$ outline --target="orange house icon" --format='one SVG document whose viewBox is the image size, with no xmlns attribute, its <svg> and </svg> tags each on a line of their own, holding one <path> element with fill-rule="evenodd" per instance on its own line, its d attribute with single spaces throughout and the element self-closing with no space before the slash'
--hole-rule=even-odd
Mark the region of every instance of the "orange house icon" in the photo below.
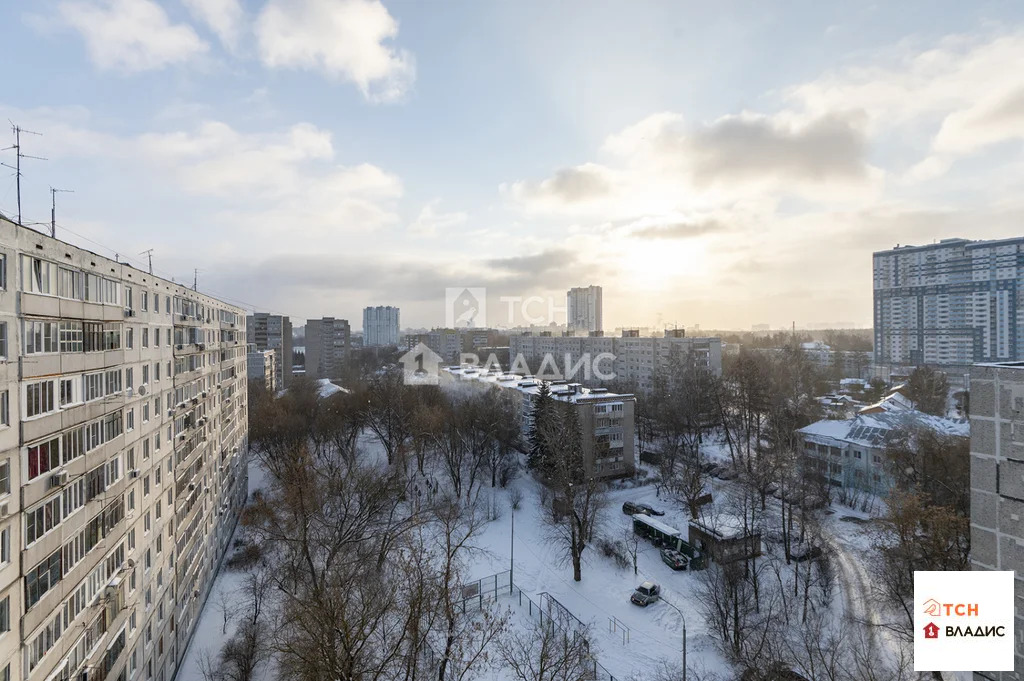
<svg viewBox="0 0 1024 681">
<path fill-rule="evenodd" d="M 928 623 L 924 628 L 925 634 L 925 639 L 938 639 L 939 628 L 936 624 L 932 623 Z"/>
</svg>

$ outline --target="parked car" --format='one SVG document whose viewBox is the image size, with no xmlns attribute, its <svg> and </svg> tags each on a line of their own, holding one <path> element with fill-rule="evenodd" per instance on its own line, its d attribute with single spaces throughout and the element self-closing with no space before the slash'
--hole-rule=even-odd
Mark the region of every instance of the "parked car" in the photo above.
<svg viewBox="0 0 1024 681">
<path fill-rule="evenodd" d="M 737 478 L 738 476 L 737 472 L 731 467 L 723 467 L 723 469 L 718 473 L 718 477 L 723 480 L 732 480 Z"/>
<path fill-rule="evenodd" d="M 632 603 L 644 607 L 659 600 L 661 591 L 659 585 L 650 581 L 646 581 L 639 585 L 633 593 L 630 599 Z"/>
<path fill-rule="evenodd" d="M 639 513 L 643 513 L 638 504 L 630 501 L 625 501 L 622 506 L 622 513 L 629 515 L 633 515 Z"/>
<path fill-rule="evenodd" d="M 639 514 L 644 514 L 650 516 L 663 516 L 664 512 L 655 509 L 647 504 L 627 501 L 623 503 L 622 509 L 623 513 L 628 515 Z"/>
<path fill-rule="evenodd" d="M 661 559 L 664 563 L 674 570 L 686 570 L 688 565 L 689 560 L 687 556 L 678 551 L 672 549 L 664 548 L 660 550 Z"/>
<path fill-rule="evenodd" d="M 635 505 L 642 510 L 639 511 L 646 514 L 650 516 L 664 516 L 666 512 L 659 510 L 655 509 L 649 505 L 644 503 L 640 503 Z"/>
</svg>

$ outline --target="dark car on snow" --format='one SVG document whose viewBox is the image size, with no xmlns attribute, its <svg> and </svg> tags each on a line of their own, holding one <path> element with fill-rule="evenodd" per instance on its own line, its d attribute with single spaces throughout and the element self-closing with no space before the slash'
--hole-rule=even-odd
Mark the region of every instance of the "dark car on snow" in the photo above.
<svg viewBox="0 0 1024 681">
<path fill-rule="evenodd" d="M 635 590 L 630 599 L 632 603 L 644 607 L 660 599 L 660 585 L 650 581 L 645 581 L 639 586 Z"/>
<path fill-rule="evenodd" d="M 648 504 L 625 501 L 622 507 L 623 513 L 628 515 L 643 514 L 650 516 L 663 516 L 664 512 L 655 509 Z"/>
</svg>

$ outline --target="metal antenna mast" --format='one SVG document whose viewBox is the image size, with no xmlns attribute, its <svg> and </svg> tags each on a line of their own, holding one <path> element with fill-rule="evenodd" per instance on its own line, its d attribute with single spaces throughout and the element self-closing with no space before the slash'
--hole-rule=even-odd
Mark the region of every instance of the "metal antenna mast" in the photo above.
<svg viewBox="0 0 1024 681">
<path fill-rule="evenodd" d="M 66 193 L 74 193 L 74 190 L 54 188 L 51 185 L 50 189 L 51 195 L 51 237 L 55 237 L 56 224 L 55 221 L 55 196 L 57 192 Z"/>
<path fill-rule="evenodd" d="M 148 256 L 148 268 L 151 275 L 153 274 L 152 261 L 152 256 L 153 248 L 144 251 L 139 254 Z"/>
<path fill-rule="evenodd" d="M 38 160 L 47 160 L 46 158 L 28 155 L 22 153 L 20 139 L 21 133 L 31 134 L 39 136 L 43 134 L 36 132 L 23 129 L 10 121 L 15 138 L 15 144 L 3 150 L 15 149 L 16 155 L 16 163 L 13 167 L 7 164 L 0 163 L 0 165 L 16 170 L 17 200 L 17 206 L 18 210 L 17 223 L 22 224 L 21 183 L 22 174 L 20 170 L 21 159 L 24 158 Z"/>
<path fill-rule="evenodd" d="M 200 271 L 197 267 L 196 269 L 195 267 L 194 272 L 193 291 L 197 291 L 198 272 Z"/>
</svg>

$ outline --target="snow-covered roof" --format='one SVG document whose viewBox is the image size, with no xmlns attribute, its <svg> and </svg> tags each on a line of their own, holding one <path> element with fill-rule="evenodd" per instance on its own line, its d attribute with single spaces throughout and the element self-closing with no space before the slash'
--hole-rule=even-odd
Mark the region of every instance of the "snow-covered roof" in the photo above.
<svg viewBox="0 0 1024 681">
<path fill-rule="evenodd" d="M 645 514 L 633 514 L 632 517 L 634 521 L 638 521 L 652 528 L 671 536 L 676 535 L 680 535 L 680 531 Z"/>
<path fill-rule="evenodd" d="M 945 435 L 969 437 L 969 422 L 965 419 L 950 419 L 931 415 L 912 409 L 904 409 L 867 413 L 861 413 L 851 419 L 839 420 L 822 420 L 797 430 L 805 436 L 829 439 L 871 447 L 884 446 L 893 431 L 903 428 L 926 428 Z"/>
<path fill-rule="evenodd" d="M 886 411 L 891 411 L 914 410 L 914 403 L 900 391 L 894 390 L 877 402 L 866 406 L 861 409 L 859 413 L 872 413 Z"/>
<path fill-rule="evenodd" d="M 546 383 L 553 399 L 577 403 L 590 401 L 613 402 L 633 399 L 633 395 L 613 393 L 603 388 L 590 389 L 579 384 L 566 381 L 548 381 L 524 374 L 509 373 L 494 364 L 482 367 L 470 365 L 456 367 L 452 366 L 442 368 L 442 372 L 451 375 L 458 380 L 469 380 L 494 385 L 500 388 L 513 389 L 525 394 L 533 396 L 539 394 L 541 383 Z"/>
</svg>

